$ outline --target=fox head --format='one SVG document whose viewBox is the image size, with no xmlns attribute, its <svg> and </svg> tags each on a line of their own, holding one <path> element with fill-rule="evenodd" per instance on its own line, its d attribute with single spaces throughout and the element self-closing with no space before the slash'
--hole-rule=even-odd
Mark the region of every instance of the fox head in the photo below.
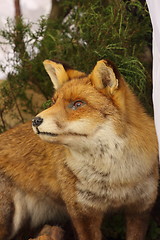
<svg viewBox="0 0 160 240">
<path fill-rule="evenodd" d="M 53 105 L 46 110 L 40 113 L 34 118 L 32 123 L 34 132 L 40 136 L 44 140 L 70 146 L 80 143 L 86 145 L 86 141 L 89 141 L 97 136 L 98 139 L 99 134 L 110 137 L 113 131 L 119 135 L 123 134 L 125 126 L 122 119 L 124 116 L 125 109 L 123 87 L 124 83 L 123 79 L 116 68 L 110 61 L 102 60 L 98 61 L 91 73 L 87 76 L 85 73 L 68 68 L 66 68 L 61 64 L 48 60 L 44 60 L 44 66 L 52 81 L 56 91 L 53 97 Z"/>
</svg>

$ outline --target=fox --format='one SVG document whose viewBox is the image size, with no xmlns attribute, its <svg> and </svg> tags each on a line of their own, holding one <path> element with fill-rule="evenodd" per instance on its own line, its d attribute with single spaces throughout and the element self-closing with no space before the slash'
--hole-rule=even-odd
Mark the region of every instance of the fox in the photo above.
<svg viewBox="0 0 160 240">
<path fill-rule="evenodd" d="M 78 240 L 102 240 L 101 226 L 104 215 L 111 211 L 123 211 L 126 219 L 126 240 L 145 240 L 150 214 L 156 200 L 158 188 L 158 144 L 153 119 L 148 115 L 116 66 L 111 61 L 102 59 L 97 62 L 92 71 L 88 74 L 71 68 L 59 62 L 50 60 L 43 60 L 44 67 L 52 82 L 55 90 L 52 100 L 52 106 L 36 115 L 31 122 L 20 125 L 1 134 L 0 141 L 0 240 L 7 240 L 14 239 L 22 230 L 27 222 L 32 229 L 52 221 L 63 221 L 66 217 L 72 221 Z"/>
</svg>

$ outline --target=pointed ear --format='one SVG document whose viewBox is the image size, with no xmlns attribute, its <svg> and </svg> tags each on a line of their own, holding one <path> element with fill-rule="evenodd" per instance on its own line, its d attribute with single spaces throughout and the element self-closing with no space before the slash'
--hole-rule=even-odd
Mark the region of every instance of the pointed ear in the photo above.
<svg viewBox="0 0 160 240">
<path fill-rule="evenodd" d="M 64 82 L 68 81 L 69 78 L 66 71 L 65 70 L 62 64 L 54 62 L 55 61 L 48 60 L 46 60 L 43 62 L 45 69 L 50 77 L 55 89 L 57 89 L 62 86 Z"/>
<path fill-rule="evenodd" d="M 110 94 L 113 94 L 116 89 L 118 89 L 119 83 L 120 75 L 118 71 L 115 67 L 110 61 L 105 60 L 101 60 L 99 61 L 98 61 L 91 74 L 91 81 L 94 86 L 98 89 L 102 89 L 106 88 L 108 90 Z"/>
</svg>

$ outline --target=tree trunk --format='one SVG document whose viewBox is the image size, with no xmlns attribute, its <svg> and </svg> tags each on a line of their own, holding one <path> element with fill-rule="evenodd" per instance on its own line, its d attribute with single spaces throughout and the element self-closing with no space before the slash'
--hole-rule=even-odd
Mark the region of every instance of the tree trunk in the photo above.
<svg viewBox="0 0 160 240">
<path fill-rule="evenodd" d="M 63 20 L 66 15 L 70 12 L 71 8 L 72 7 L 64 8 L 61 3 L 61 2 L 56 0 L 52 0 L 51 3 L 52 4 L 50 13 L 49 18 L 49 20 L 56 20 L 61 19 Z"/>
<path fill-rule="evenodd" d="M 18 19 L 16 18 L 21 16 L 21 9 L 20 4 L 20 0 L 14 0 L 15 10 L 15 19 Z"/>
</svg>

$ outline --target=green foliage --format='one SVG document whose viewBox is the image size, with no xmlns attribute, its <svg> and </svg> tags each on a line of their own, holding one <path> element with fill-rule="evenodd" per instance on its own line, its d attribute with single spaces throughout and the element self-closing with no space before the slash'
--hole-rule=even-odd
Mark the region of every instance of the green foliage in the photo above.
<svg viewBox="0 0 160 240">
<path fill-rule="evenodd" d="M 21 18 L 15 23 L 9 19 L 5 30 L 0 30 L 0 35 L 3 36 L 5 44 L 10 44 L 12 51 L 12 55 L 9 55 L 6 66 L 0 66 L 2 70 L 10 69 L 8 77 L 9 86 L 7 88 L 4 86 L 1 93 L 5 99 L 5 108 L 10 109 L 12 105 L 16 105 L 16 101 L 20 100 L 24 107 L 24 112 L 28 111 L 30 114 L 35 115 L 36 113 L 33 102 L 26 94 L 26 89 L 31 88 L 35 91 L 41 93 L 46 99 L 50 99 L 52 92 L 52 85 L 43 67 L 42 62 L 46 59 L 55 59 L 64 61 L 75 68 L 89 73 L 92 69 L 97 61 L 101 59 L 109 59 L 114 62 L 145 106 L 147 110 L 151 112 L 151 84 L 145 63 L 142 62 L 143 58 L 142 54 L 150 43 L 151 35 L 151 29 L 149 16 L 145 6 L 142 6 L 138 0 L 125 2 L 121 1 L 111 1 L 107 5 L 106 1 L 99 0 L 87 1 L 65 0 L 67 1 L 61 1 L 62 7 L 71 8 L 70 12 L 63 21 L 58 20 L 54 21 L 48 20 L 42 17 L 37 24 L 37 30 L 31 30 L 31 26 L 36 24 L 27 23 Z M 23 121 L 23 110 L 18 117 Z"/>
<path fill-rule="evenodd" d="M 124 216 L 123 216 L 120 214 L 115 215 L 115 214 L 108 217 L 105 217 L 105 218 L 102 225 L 102 232 L 104 239 L 116 239 L 121 240 L 125 239 L 125 225 Z"/>
<path fill-rule="evenodd" d="M 142 53 L 144 53 L 146 45 L 150 44 L 151 32 L 150 19 L 145 7 L 143 7 L 139 1 L 125 3 L 122 1 L 117 1 L 117 4 L 111 4 L 104 6 L 100 0 L 93 1 L 79 2 L 79 4 L 75 4 L 69 15 L 63 23 L 49 23 L 45 37 L 42 42 L 41 51 L 43 48 L 43 55 L 47 58 L 64 60 L 74 67 L 85 72 L 90 72 L 97 60 L 104 58 L 105 59 L 109 59 L 115 62 L 121 72 L 149 111 L 151 110 L 151 99 L 149 96 L 148 89 L 151 89 L 150 79 L 147 79 L 148 76 L 145 68 L 139 59 L 142 58 Z M 50 51 L 45 47 L 49 45 Z M 71 4 L 72 1 L 66 1 Z"/>
<path fill-rule="evenodd" d="M 52 103 L 52 101 L 50 99 L 48 100 L 45 102 L 44 102 L 42 106 L 43 110 L 47 109 L 47 108 L 51 107 Z"/>
<path fill-rule="evenodd" d="M 104 239 L 110 239 L 115 240 L 113 239 L 124 240 L 125 238 L 125 219 L 123 214 L 113 214 L 115 215 L 106 216 L 103 222 L 102 227 L 102 231 Z M 150 222 L 149 230 L 146 237 L 147 240 L 159 240 L 160 238 L 160 226 L 158 223 L 159 220 L 155 221 L 152 217 L 152 219 Z"/>
<path fill-rule="evenodd" d="M 156 221 L 152 219 L 149 230 L 148 235 L 147 234 L 148 238 L 146 239 L 151 240 L 149 239 L 153 240 L 157 240 L 160 239 L 160 227 L 158 223 L 157 224 L 158 220 L 156 223 Z"/>
</svg>

